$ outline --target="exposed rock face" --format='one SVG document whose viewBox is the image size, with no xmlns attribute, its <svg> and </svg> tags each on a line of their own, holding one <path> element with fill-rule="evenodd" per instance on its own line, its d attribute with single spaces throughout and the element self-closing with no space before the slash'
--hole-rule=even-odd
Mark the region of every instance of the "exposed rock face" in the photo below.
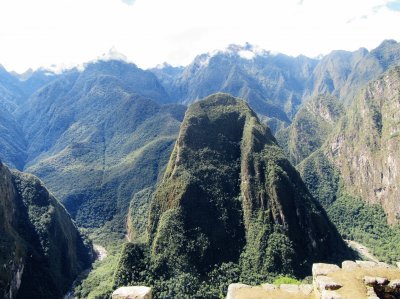
<svg viewBox="0 0 400 299">
<path fill-rule="evenodd" d="M 17 171 L 11 172 L 5 166 L 0 163 L 0 260 L 1 264 L 0 275 L 0 297 L 5 298 L 61 298 L 78 273 L 89 266 L 91 259 L 91 249 L 84 244 L 82 237 L 63 206 L 45 189 L 37 178 Z"/>
<path fill-rule="evenodd" d="M 335 134 L 324 149 L 325 154 L 339 172 L 346 188 L 350 193 L 368 202 L 381 204 L 387 214 L 390 223 L 394 223 L 400 215 L 400 158 L 399 154 L 400 150 L 400 68 L 396 67 L 383 75 L 380 79 L 370 83 L 360 94 L 356 99 L 354 104 L 340 123 Z"/>
<path fill-rule="evenodd" d="M 353 104 L 340 120 L 322 147 L 316 151 L 301 163 L 298 168 L 311 192 L 325 205 L 331 204 L 335 199 L 335 194 L 341 183 L 344 191 L 355 198 L 360 198 L 369 203 L 382 205 L 390 223 L 396 223 L 400 214 L 400 190 L 399 186 L 400 180 L 400 122 L 400 67 L 395 67 L 386 72 L 383 76 L 367 85 L 355 99 Z"/>
<path fill-rule="evenodd" d="M 345 254 L 345 245 L 323 211 L 306 189 L 299 175 L 286 159 L 269 130 L 259 122 L 254 112 L 250 110 L 246 103 L 225 94 L 216 94 L 192 105 L 187 112 L 177 141 L 162 182 L 155 194 L 151 207 L 149 223 L 152 261 L 159 267 L 172 274 L 181 271 L 197 271 L 204 274 L 210 266 L 224 262 L 241 260 L 255 271 L 261 273 L 271 271 L 284 272 L 309 270 L 312 261 L 335 259 L 341 254 Z"/>
</svg>

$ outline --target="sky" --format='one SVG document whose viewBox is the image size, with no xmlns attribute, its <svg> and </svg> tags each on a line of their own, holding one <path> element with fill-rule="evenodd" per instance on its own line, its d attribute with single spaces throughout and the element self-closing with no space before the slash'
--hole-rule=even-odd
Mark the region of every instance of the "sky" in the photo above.
<svg viewBox="0 0 400 299">
<path fill-rule="evenodd" d="M 196 55 L 227 47 L 230 44 L 243 44 L 247 42 L 265 49 L 294 56 L 301 54 L 312 57 L 339 49 L 354 51 L 363 46 L 370 50 L 376 47 L 385 39 L 394 39 L 400 42 L 400 0 L 34 0 L 0 0 L 0 64 L 10 71 L 23 72 L 29 68 L 47 67 L 53 64 L 63 66 L 71 66 L 96 59 L 113 48 L 122 53 L 132 62 L 143 68 L 153 67 L 164 62 L 174 65 L 188 65 Z"/>
</svg>

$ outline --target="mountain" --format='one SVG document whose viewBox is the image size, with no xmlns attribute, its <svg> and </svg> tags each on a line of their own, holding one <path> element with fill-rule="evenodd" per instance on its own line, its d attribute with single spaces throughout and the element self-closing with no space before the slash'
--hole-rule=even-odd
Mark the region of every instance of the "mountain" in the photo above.
<svg viewBox="0 0 400 299">
<path fill-rule="evenodd" d="M 327 176 L 323 181 L 340 182 L 333 185 L 333 189 L 328 193 L 332 195 L 324 201 L 328 203 L 333 201 L 340 184 L 347 193 L 356 198 L 360 198 L 371 204 L 378 204 L 382 206 L 388 218 L 389 223 L 396 223 L 400 214 L 399 195 L 399 175 L 397 170 L 400 162 L 398 157 L 400 129 L 398 120 L 400 116 L 400 67 L 394 67 L 378 79 L 368 84 L 355 99 L 353 104 L 339 122 L 323 146 L 308 158 L 302 162 L 299 168 L 309 186 L 314 185 L 309 189 L 318 192 L 322 184 L 316 183 L 322 172 Z"/>
<path fill-rule="evenodd" d="M 279 143 L 284 149 L 287 154 L 290 161 L 295 165 L 299 164 L 303 160 L 315 151 L 320 148 L 333 129 L 344 112 L 344 107 L 337 99 L 330 96 L 318 96 L 307 101 L 299 110 L 295 116 L 290 126 L 277 132 L 276 137 Z"/>
<path fill-rule="evenodd" d="M 20 87 L 23 91 L 24 95 L 24 98 L 19 104 L 20 107 L 29 97 L 29 96 L 42 87 L 51 82 L 59 78 L 63 73 L 56 73 L 47 69 L 41 68 L 34 71 L 31 69 L 22 74 L 18 74 L 12 73 L 13 76 L 19 79 L 19 83 Z M 64 73 L 69 72 L 67 69 Z"/>
<path fill-rule="evenodd" d="M 131 199 L 136 192 L 154 185 L 167 162 L 186 107 L 175 104 L 166 104 L 169 100 L 160 84 L 152 73 L 139 69 L 135 65 L 113 60 L 101 61 L 87 65 L 84 71 L 72 70 L 46 85 L 33 94 L 15 113 L 25 135 L 27 160 L 24 169 L 40 177 L 48 187 L 63 203 L 80 226 L 91 227 L 101 227 L 108 221 L 115 218 L 123 234 L 126 213 Z"/>
<path fill-rule="evenodd" d="M 375 79 L 392 66 L 400 64 L 400 44 L 392 40 L 387 40 L 371 51 L 363 48 L 353 52 L 338 50 L 324 56 L 319 60 L 309 58 L 304 56 L 292 57 L 263 50 L 249 44 L 243 46 L 231 45 L 224 50 L 198 55 L 191 64 L 185 67 L 174 68 L 169 65 L 165 65 L 151 70 L 159 79 L 165 87 L 171 98 L 178 102 L 188 104 L 203 98 L 215 92 L 226 92 L 245 99 L 262 120 L 275 132 L 289 125 L 299 108 L 307 101 L 320 95 L 333 97 L 345 105 L 349 105 L 358 91 L 370 81 Z"/>
<path fill-rule="evenodd" d="M 366 85 L 370 81 L 377 78 L 390 67 L 400 64 L 400 43 L 393 40 L 385 40 L 376 48 L 371 51 L 362 48 L 354 52 L 342 51 L 334 51 L 322 58 L 322 59 L 315 68 L 309 82 L 304 96 L 305 98 L 314 97 L 320 95 L 330 95 L 337 98 L 346 104 L 350 104 L 360 89 Z"/>
<path fill-rule="evenodd" d="M 0 64 L 0 110 L 6 110 L 10 112 L 14 111 L 17 107 L 18 103 L 22 100 L 23 96 L 23 92 L 20 87 L 19 80 L 6 71 L 6 69 Z"/>
<path fill-rule="evenodd" d="M 127 245 L 122 254 L 116 276 L 116 285 L 127 283 L 132 284 L 144 282 L 139 270 L 147 263 L 156 280 L 166 281 L 177 279 L 176 284 L 186 272 L 195 277 L 205 277 L 223 264 L 235 263 L 241 266 L 239 272 L 265 279 L 278 273 L 294 273 L 298 275 L 309 273 L 313 261 L 337 261 L 349 254 L 343 241 L 321 207 L 309 193 L 296 170 L 288 161 L 268 128 L 261 124 L 256 115 L 245 102 L 226 94 L 218 93 L 191 105 L 187 111 L 162 181 L 157 188 L 150 203 L 147 238 L 143 245 Z M 140 227 L 136 221 L 131 227 Z M 132 210 L 131 220 L 136 216 Z"/>
<path fill-rule="evenodd" d="M 26 99 L 34 92 L 44 85 L 50 82 L 55 79 L 57 75 L 47 70 L 41 69 L 34 71 L 30 70 L 25 73 L 21 75 L 7 72 L 0 64 L 0 108 L 4 109 L 12 113 L 16 109 L 25 102 Z"/>
<path fill-rule="evenodd" d="M 14 168 L 21 169 L 24 167 L 26 159 L 26 141 L 22 129 L 15 119 L 13 115 L 6 109 L 0 109 L 0 149 L 1 147 L 0 155 L 0 159 L 5 162 L 10 166 Z"/>
<path fill-rule="evenodd" d="M 254 113 L 244 102 L 225 94 L 216 94 L 190 106 L 181 127 L 180 133 L 163 179 L 155 194 L 150 211 L 150 241 L 152 245 L 152 255 L 158 264 L 176 269 L 192 266 L 201 273 L 214 264 L 230 261 L 237 261 L 243 252 L 256 271 L 269 270 L 287 271 L 300 265 L 308 268 L 310 261 L 330 259 L 334 256 L 335 250 L 340 249 L 340 238 L 320 207 L 311 196 L 301 180 L 299 175 L 286 159 L 269 130 L 261 124 Z M 270 237 L 279 242 L 284 240 L 292 245 L 293 255 L 289 257 L 274 255 Z M 174 256 L 181 256 L 182 265 L 171 262 Z M 193 248 L 189 244 L 203 244 Z M 169 236 L 170 231 L 176 231 L 175 235 Z"/>
<path fill-rule="evenodd" d="M 0 261 L 2 266 L 0 270 L 0 297 L 5 298 L 61 298 L 70 286 L 72 282 L 80 272 L 89 267 L 92 257 L 92 249 L 90 244 L 85 241 L 63 206 L 51 195 L 39 180 L 34 176 L 16 171 L 10 171 L 7 167 L 0 163 Z"/>
<path fill-rule="evenodd" d="M 168 92 L 178 102 L 189 104 L 216 92 L 226 92 L 245 99 L 256 112 L 267 120 L 274 118 L 270 124 L 277 128 L 282 124 L 288 124 L 291 117 L 301 103 L 301 98 L 308 79 L 318 61 L 302 56 L 295 58 L 281 54 L 274 54 L 268 51 L 260 50 L 253 46 L 247 44 L 243 46 L 231 45 L 226 50 L 197 56 L 192 63 L 183 69 L 174 69 L 169 66 L 152 70 L 165 85 Z"/>
</svg>

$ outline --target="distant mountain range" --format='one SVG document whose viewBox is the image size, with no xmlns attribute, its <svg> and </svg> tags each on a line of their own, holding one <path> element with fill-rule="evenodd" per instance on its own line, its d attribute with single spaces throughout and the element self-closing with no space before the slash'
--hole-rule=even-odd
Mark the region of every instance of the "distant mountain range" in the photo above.
<svg viewBox="0 0 400 299">
<path fill-rule="evenodd" d="M 180 104 L 190 104 L 214 92 L 223 91 L 245 99 L 263 121 L 275 132 L 297 122 L 300 116 L 295 114 L 307 100 L 319 95 L 333 97 L 331 101 L 345 106 L 352 102 L 352 95 L 370 80 L 377 77 L 389 67 L 400 63 L 400 44 L 393 41 L 384 41 L 379 47 L 369 52 L 365 48 L 355 52 L 335 51 L 319 60 L 300 56 L 295 58 L 258 49 L 248 44 L 241 46 L 233 45 L 222 51 L 199 55 L 189 66 L 177 68 L 166 65 L 146 71 L 124 61 L 112 60 L 99 61 L 87 64 L 83 70 L 73 69 L 57 74 L 43 70 L 27 73 L 19 77 L 0 68 L 0 104 L 3 108 L 0 113 L 0 143 L 2 147 L 0 158 L 11 166 L 34 173 L 43 179 L 46 184 L 64 203 L 75 219 L 83 225 L 100 226 L 111 219 L 128 205 L 126 199 L 120 204 L 120 198 L 130 198 L 138 191 L 154 185 L 165 166 L 186 108 Z M 306 155 L 310 153 L 321 144 L 321 139 L 309 149 L 305 150 L 303 143 L 295 143 L 302 149 L 290 151 L 306 151 Z M 153 165 L 144 171 L 138 165 Z"/>
</svg>

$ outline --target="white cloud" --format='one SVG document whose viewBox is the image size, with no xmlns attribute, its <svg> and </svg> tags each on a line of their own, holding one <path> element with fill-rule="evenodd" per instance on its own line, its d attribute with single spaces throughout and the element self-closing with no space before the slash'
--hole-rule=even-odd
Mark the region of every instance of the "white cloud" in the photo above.
<svg viewBox="0 0 400 299">
<path fill-rule="evenodd" d="M 135 2 L 135 0 L 121 0 L 122 2 L 128 5 L 133 5 Z"/>
<path fill-rule="evenodd" d="M 354 50 L 363 46 L 369 48 L 375 47 L 384 39 L 390 38 L 400 40 L 400 14 L 390 0 L 283 0 L 279 1 L 249 0 L 138 0 L 134 1 L 128 0 L 1 0 L 0 5 L 0 63 L 11 69 L 22 71 L 30 67 L 36 68 L 43 65 L 62 64 L 68 65 L 88 61 L 105 53 L 114 46 L 131 60 L 141 67 L 150 67 L 166 61 L 174 65 L 188 63 L 198 54 L 225 47 L 229 44 L 250 42 L 268 50 L 294 55 L 302 54 L 313 56 L 336 49 Z"/>
</svg>

